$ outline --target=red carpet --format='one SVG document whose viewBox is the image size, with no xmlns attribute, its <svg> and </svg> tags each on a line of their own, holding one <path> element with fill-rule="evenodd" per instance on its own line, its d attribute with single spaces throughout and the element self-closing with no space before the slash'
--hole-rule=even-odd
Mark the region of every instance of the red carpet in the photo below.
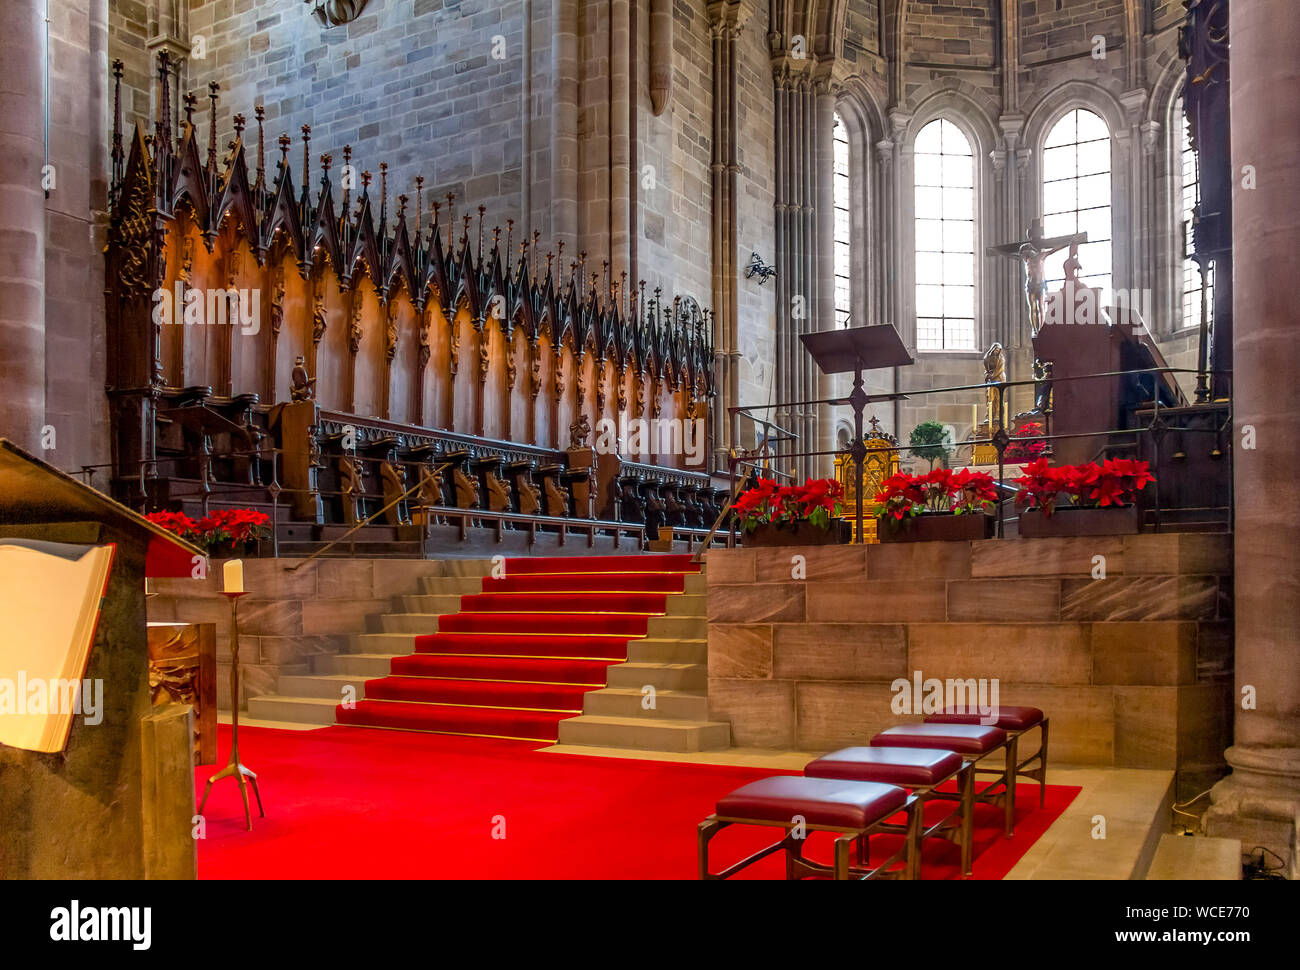
<svg viewBox="0 0 1300 970">
<path fill-rule="evenodd" d="M 504 577 L 484 579 L 483 593 L 461 596 L 460 613 L 438 617 L 437 632 L 415 638 L 415 654 L 390 660 L 390 676 L 365 682 L 364 697 L 351 708 L 337 707 L 336 720 L 341 724 L 548 742 L 558 739 L 558 721 L 581 713 L 586 691 L 606 687 L 606 666 L 627 660 L 627 641 L 647 635 L 649 617 L 666 613 L 668 597 L 685 591 L 685 574 L 699 572 L 688 555 L 638 555 L 634 556 L 507 558 Z"/>
<path fill-rule="evenodd" d="M 241 756 L 258 774 L 267 815 L 246 832 L 237 787 L 228 779 L 217 784 L 208 805 L 206 838 L 199 842 L 199 873 L 202 878 L 291 878 L 692 879 L 696 877 L 695 829 L 722 794 L 774 771 L 547 754 L 526 743 L 425 734 L 332 727 L 308 732 L 242 728 Z M 1016 836 L 1010 841 L 1000 837 L 1000 809 L 979 806 L 974 878 L 1000 879 L 1077 795 L 1079 788 L 1048 786 L 1046 807 L 1039 810 L 1036 784 L 1019 788 Z M 769 833 L 732 827 L 713 840 L 714 871 L 760 846 Z M 957 876 L 957 846 L 932 840 L 926 845 L 924 875 L 928 880 Z M 737 878 L 783 878 L 783 862 L 774 854 Z M 811 838 L 807 855 L 822 862 L 829 857 L 819 835 Z M 201 766 L 194 775 L 200 798 L 207 779 L 219 766 Z M 228 755 L 229 727 L 219 727 L 219 756 Z"/>
</svg>

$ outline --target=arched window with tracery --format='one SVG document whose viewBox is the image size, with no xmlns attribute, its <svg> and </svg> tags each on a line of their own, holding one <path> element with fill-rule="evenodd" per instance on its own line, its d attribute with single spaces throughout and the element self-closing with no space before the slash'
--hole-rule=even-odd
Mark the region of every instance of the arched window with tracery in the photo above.
<svg viewBox="0 0 1300 970">
<path fill-rule="evenodd" d="M 1104 120 L 1094 112 L 1084 109 L 1073 109 L 1065 113 L 1049 131 L 1042 150 L 1042 208 L 1044 234 L 1049 237 L 1087 232 L 1089 242 L 1079 247 L 1080 279 L 1084 284 L 1101 289 L 1104 303 L 1108 303 L 1112 295 L 1112 198 L 1110 133 Z M 1059 291 L 1064 281 L 1064 263 L 1069 254 L 1065 249 L 1049 257 L 1043 270 L 1049 293 Z"/>
<path fill-rule="evenodd" d="M 1181 196 L 1179 238 L 1182 248 L 1183 290 L 1181 327 L 1194 327 L 1200 324 L 1203 287 L 1209 319 L 1213 320 L 1213 265 L 1208 266 L 1204 288 L 1199 266 L 1191 257 L 1194 250 L 1193 223 L 1196 207 L 1199 202 L 1200 181 L 1198 159 L 1192 144 L 1189 124 L 1183 113 L 1183 103 L 1180 97 L 1176 109 L 1181 137 L 1180 153 L 1181 169 Z"/>
<path fill-rule="evenodd" d="M 850 326 L 852 292 L 851 283 L 851 229 L 850 202 L 851 198 L 849 176 L 850 156 L 848 134 L 840 115 L 835 113 L 833 123 L 833 168 L 835 319 L 837 328 Z"/>
<path fill-rule="evenodd" d="M 956 124 L 946 119 L 936 119 L 920 130 L 914 144 L 915 200 L 916 344 L 919 351 L 964 351 L 976 349 L 975 307 L 975 244 L 974 159 L 969 139 Z"/>
</svg>

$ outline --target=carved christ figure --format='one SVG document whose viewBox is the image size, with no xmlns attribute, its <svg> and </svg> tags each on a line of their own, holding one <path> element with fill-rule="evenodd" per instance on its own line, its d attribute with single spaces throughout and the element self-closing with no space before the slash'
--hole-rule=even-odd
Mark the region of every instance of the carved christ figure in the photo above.
<svg viewBox="0 0 1300 970">
<path fill-rule="evenodd" d="M 1012 256 L 1021 260 L 1023 265 L 1025 297 L 1030 319 L 1031 335 L 1036 335 L 1043 326 L 1046 285 L 1044 270 L 1045 259 L 1068 246 L 1075 247 L 1079 244 L 1087 241 L 1087 233 L 1081 233 L 1050 238 L 1042 237 L 1042 219 L 1034 219 L 1025 240 L 988 248 L 988 255 Z"/>
</svg>

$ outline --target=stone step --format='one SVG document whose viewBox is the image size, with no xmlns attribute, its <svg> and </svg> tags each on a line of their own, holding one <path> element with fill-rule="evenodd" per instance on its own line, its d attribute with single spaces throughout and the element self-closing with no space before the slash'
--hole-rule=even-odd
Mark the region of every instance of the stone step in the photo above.
<svg viewBox="0 0 1300 970">
<path fill-rule="evenodd" d="M 412 612 L 402 613 L 375 614 L 367 618 L 367 624 L 375 633 L 397 633 L 418 635 L 436 633 L 438 629 L 438 621 L 441 614 L 437 612 Z"/>
<path fill-rule="evenodd" d="M 659 690 L 689 690 L 706 691 L 708 684 L 707 664 L 631 663 L 609 666 L 607 673 L 607 683 L 608 687 L 629 688 L 639 691 L 643 687 L 649 685 Z"/>
<path fill-rule="evenodd" d="M 278 693 L 285 696 L 331 699 L 337 704 L 344 700 L 343 688 L 349 686 L 354 689 L 353 698 L 359 700 L 364 698 L 364 683 L 371 677 L 358 676 L 347 673 L 333 673 L 309 675 L 280 675 L 277 684 Z"/>
<path fill-rule="evenodd" d="M 647 638 L 628 642 L 627 661 L 635 663 L 670 663 L 707 664 L 708 644 L 707 639 L 680 639 Z"/>
<path fill-rule="evenodd" d="M 330 698 L 286 696 L 277 694 L 250 698 L 248 702 L 248 710 L 251 717 L 259 719 L 288 721 L 326 725 L 335 724 L 335 708 L 340 701 Z"/>
<path fill-rule="evenodd" d="M 426 595 L 452 595 L 457 596 L 471 594 L 476 594 L 482 592 L 482 576 L 437 576 L 435 577 L 423 577 L 420 581 L 421 592 Z"/>
<path fill-rule="evenodd" d="M 351 634 L 347 644 L 347 651 L 355 653 L 380 653 L 394 655 L 414 654 L 416 633 L 410 632 L 374 632 L 363 634 Z"/>
<path fill-rule="evenodd" d="M 400 596 L 402 609 L 411 613 L 451 614 L 459 612 L 461 605 L 461 594 L 416 594 Z M 471 592 L 463 595 L 473 595 Z"/>
<path fill-rule="evenodd" d="M 655 690 L 653 708 L 642 707 L 649 700 L 640 688 L 607 688 L 588 692 L 584 696 L 583 714 L 616 717 L 704 721 L 708 720 L 708 699 L 706 693 L 675 690 Z"/>
<path fill-rule="evenodd" d="M 668 617 L 696 617 L 703 618 L 707 617 L 707 596 L 692 594 L 670 594 L 667 599 L 666 613 Z"/>
<path fill-rule="evenodd" d="M 700 721 L 642 717 L 619 717 L 585 714 L 560 721 L 558 743 L 602 747 L 616 747 L 677 752 L 693 752 L 726 748 L 730 746 L 730 725 L 725 722 Z"/>
<path fill-rule="evenodd" d="M 1145 879 L 1150 880 L 1242 880 L 1242 842 L 1237 839 L 1197 836 L 1182 836 L 1168 833 L 1162 835 Z"/>
<path fill-rule="evenodd" d="M 694 639 L 707 639 L 707 619 L 703 616 L 670 616 L 651 616 L 648 621 L 648 634 L 649 638 Z"/>
<path fill-rule="evenodd" d="M 319 655 L 314 658 L 312 665 L 313 675 L 342 675 L 367 679 L 387 676 L 391 673 L 390 662 L 393 655 L 386 653 L 346 653 L 335 655 Z"/>
</svg>

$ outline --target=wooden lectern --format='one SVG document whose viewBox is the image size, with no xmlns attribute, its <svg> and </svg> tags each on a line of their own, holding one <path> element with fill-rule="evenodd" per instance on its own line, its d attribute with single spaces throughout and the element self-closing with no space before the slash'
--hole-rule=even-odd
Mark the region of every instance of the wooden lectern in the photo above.
<svg viewBox="0 0 1300 970">
<path fill-rule="evenodd" d="M 164 531 L 136 513 L 0 438 L 0 538 L 91 544 L 116 543 L 117 548 L 84 678 L 103 681 L 102 721 L 94 726 L 75 718 L 64 751 L 48 754 L 0 745 L 0 877 L 12 879 L 100 879 L 195 878 L 197 853 L 192 833 L 194 802 L 191 708 L 186 704 L 154 709 L 150 701 L 144 583 L 145 576 L 190 576 L 201 551 Z"/>
<path fill-rule="evenodd" d="M 1113 438 L 1103 432 L 1131 427 L 1132 410 L 1158 392 L 1163 406 L 1175 406 L 1186 403 L 1171 374 L 1120 374 L 1168 365 L 1136 313 L 1124 308 L 1106 308 L 1114 323 L 1083 324 L 1055 323 L 1044 325 L 1033 338 L 1035 358 L 1053 363 L 1051 435 L 1079 435 L 1052 441 L 1054 464 L 1083 464 L 1097 459 Z M 1112 376 L 1070 378 L 1106 373 Z"/>
<path fill-rule="evenodd" d="M 895 399 L 898 395 L 870 396 L 863 389 L 862 371 L 866 370 L 907 365 L 914 363 L 893 326 L 888 324 L 801 334 L 799 338 L 824 374 L 854 373 L 854 386 L 847 401 L 855 412 L 854 436 L 849 455 L 854 460 L 858 494 L 862 499 L 863 465 L 867 450 L 864 442 L 863 413 L 866 405 L 875 400 Z M 863 542 L 863 500 L 857 501 L 855 541 Z"/>
</svg>

